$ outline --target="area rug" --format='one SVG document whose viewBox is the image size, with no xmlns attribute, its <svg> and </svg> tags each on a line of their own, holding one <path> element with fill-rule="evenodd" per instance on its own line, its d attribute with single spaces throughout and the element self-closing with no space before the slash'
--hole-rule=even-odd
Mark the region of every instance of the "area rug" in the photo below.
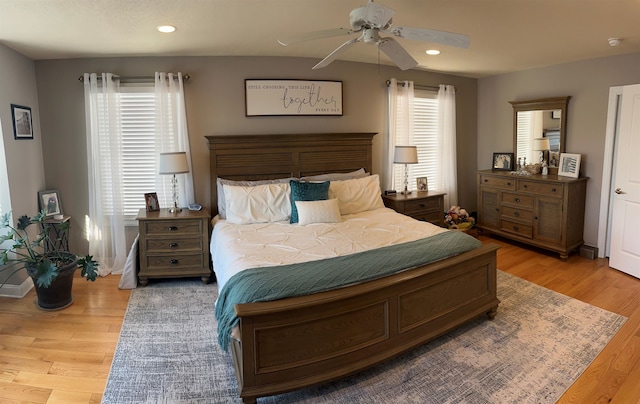
<svg viewBox="0 0 640 404">
<path fill-rule="evenodd" d="M 554 403 L 588 366 L 625 322 L 626 318 L 565 296 L 498 270 L 498 297 L 501 301 L 496 318 L 490 322 L 483 317 L 404 355 L 342 380 L 290 393 L 259 399 L 261 403 Z M 135 289 L 132 293 L 103 397 L 103 403 L 240 403 L 231 357 L 217 346 L 216 325 L 213 313 L 217 290 L 215 284 L 205 285 L 195 280 L 170 280 Z"/>
</svg>

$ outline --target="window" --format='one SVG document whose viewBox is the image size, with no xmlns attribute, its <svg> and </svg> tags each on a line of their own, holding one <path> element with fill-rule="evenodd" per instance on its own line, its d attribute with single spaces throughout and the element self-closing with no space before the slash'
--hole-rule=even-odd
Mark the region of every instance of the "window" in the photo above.
<svg viewBox="0 0 640 404">
<path fill-rule="evenodd" d="M 438 139 L 438 122 L 439 118 L 438 103 L 438 91 L 415 89 L 413 103 L 414 112 L 413 137 L 408 143 L 417 146 L 419 163 L 407 166 L 409 171 L 408 182 L 409 190 L 416 190 L 416 177 L 428 177 L 428 190 L 441 190 L 442 186 L 438 173 L 439 167 L 441 146 Z M 404 184 L 404 165 L 394 164 L 394 183 L 398 189 L 398 184 Z M 407 142 L 398 136 L 396 144 L 403 145 Z M 403 133 L 398 127 L 396 133 Z M 397 123 L 402 126 L 402 121 Z"/>
</svg>

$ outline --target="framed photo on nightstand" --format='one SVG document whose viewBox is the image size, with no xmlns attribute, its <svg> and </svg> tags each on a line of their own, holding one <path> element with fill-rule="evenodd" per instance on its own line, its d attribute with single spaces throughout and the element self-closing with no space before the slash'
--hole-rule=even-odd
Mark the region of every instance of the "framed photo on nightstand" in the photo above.
<svg viewBox="0 0 640 404">
<path fill-rule="evenodd" d="M 420 192 L 424 192 L 428 191 L 428 178 L 426 177 L 418 177 L 416 178 L 417 186 L 417 190 Z"/>
</svg>

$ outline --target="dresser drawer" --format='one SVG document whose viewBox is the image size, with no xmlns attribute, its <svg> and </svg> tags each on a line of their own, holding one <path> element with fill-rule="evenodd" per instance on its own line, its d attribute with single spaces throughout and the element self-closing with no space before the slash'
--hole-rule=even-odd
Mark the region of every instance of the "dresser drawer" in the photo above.
<svg viewBox="0 0 640 404">
<path fill-rule="evenodd" d="M 501 198 L 501 202 L 509 204 L 532 208 L 533 204 L 533 197 L 531 196 L 513 193 L 503 192 Z"/>
<path fill-rule="evenodd" d="M 493 176 L 481 175 L 480 181 L 480 185 L 485 186 L 489 186 L 491 187 L 511 190 L 516 190 L 516 179 L 512 178 L 506 178 Z"/>
<path fill-rule="evenodd" d="M 203 260 L 203 254 L 178 254 L 148 255 L 147 258 L 147 269 L 152 271 L 161 270 L 174 270 L 178 272 L 183 269 L 203 268 L 205 264 Z M 141 273 L 143 270 L 141 267 Z"/>
<path fill-rule="evenodd" d="M 143 230 L 148 237 L 153 236 L 173 236 L 171 237 L 186 235 L 201 235 L 203 231 L 202 224 L 202 220 L 192 219 L 187 219 L 185 220 L 163 220 L 145 221 L 143 224 Z"/>
<path fill-rule="evenodd" d="M 502 210 L 502 214 L 504 218 L 512 218 L 532 222 L 533 214 L 531 210 L 516 208 L 512 207 L 504 206 Z"/>
<path fill-rule="evenodd" d="M 503 219 L 501 221 L 501 230 L 519 235 L 524 237 L 531 238 L 532 236 L 532 225 L 519 223 L 519 222 Z"/>
<path fill-rule="evenodd" d="M 146 238 L 145 240 L 147 253 L 156 253 L 179 252 L 185 252 L 194 251 L 199 252 L 203 251 L 202 238 L 174 238 L 170 239 L 162 238 Z"/>
<path fill-rule="evenodd" d="M 440 198 L 432 198 L 430 199 L 422 199 L 410 201 L 406 201 L 404 204 L 404 210 L 408 215 L 413 216 L 413 213 L 436 211 L 440 213 Z"/>
<path fill-rule="evenodd" d="M 562 197 L 564 188 L 561 184 L 543 183 L 531 181 L 522 180 L 518 182 L 518 190 L 520 191 L 537 194 L 538 195 L 551 196 Z"/>
</svg>

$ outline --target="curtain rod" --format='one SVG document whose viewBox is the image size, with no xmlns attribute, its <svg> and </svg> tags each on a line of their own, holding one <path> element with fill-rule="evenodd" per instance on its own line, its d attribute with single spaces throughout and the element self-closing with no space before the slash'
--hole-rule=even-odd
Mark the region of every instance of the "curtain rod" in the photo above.
<svg viewBox="0 0 640 404">
<path fill-rule="evenodd" d="M 431 90 L 436 91 L 440 90 L 438 86 L 434 86 L 420 85 L 414 84 L 414 88 L 426 90 Z M 387 87 L 391 85 L 391 81 L 387 79 L 386 83 Z M 398 85 L 400 85 L 404 86 L 404 82 L 400 81 L 398 81 Z"/>
<path fill-rule="evenodd" d="M 137 83 L 146 82 L 155 82 L 155 76 L 118 76 L 121 82 L 139 82 Z M 183 81 L 187 81 L 191 79 L 189 74 L 183 74 Z M 84 75 L 80 75 L 78 79 L 80 82 L 84 82 Z M 97 76 L 97 79 L 101 80 L 102 78 L 101 76 Z M 177 79 L 177 74 L 176 77 Z"/>
</svg>

